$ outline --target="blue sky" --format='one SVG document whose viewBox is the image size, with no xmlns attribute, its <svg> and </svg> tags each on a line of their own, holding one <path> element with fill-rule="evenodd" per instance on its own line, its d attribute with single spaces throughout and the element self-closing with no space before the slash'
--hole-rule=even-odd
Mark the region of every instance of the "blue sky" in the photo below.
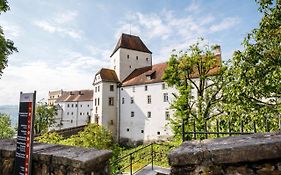
<svg viewBox="0 0 281 175">
<path fill-rule="evenodd" d="M 258 7 L 254 0 L 159 0 L 155 1 L 147 0 L 79 0 L 58 1 L 54 0 L 36 0 L 14 1 L 9 0 L 11 10 L 0 15 L 0 24 L 4 30 L 6 37 L 13 40 L 20 52 L 9 57 L 9 62 L 0 81 L 0 105 L 13 104 L 18 104 L 19 92 L 30 92 L 37 90 L 37 99 L 47 98 L 48 91 L 61 89 L 68 90 L 91 89 L 94 75 L 101 67 L 110 67 L 110 55 L 121 33 L 130 33 L 140 36 L 144 42 L 153 53 L 153 63 L 157 63 L 167 61 L 173 49 L 185 49 L 199 37 L 204 37 L 208 43 L 221 45 L 223 60 L 229 60 L 234 50 L 242 49 L 241 43 L 246 35 L 254 28 L 258 26 L 261 16 L 257 10 Z"/>
</svg>

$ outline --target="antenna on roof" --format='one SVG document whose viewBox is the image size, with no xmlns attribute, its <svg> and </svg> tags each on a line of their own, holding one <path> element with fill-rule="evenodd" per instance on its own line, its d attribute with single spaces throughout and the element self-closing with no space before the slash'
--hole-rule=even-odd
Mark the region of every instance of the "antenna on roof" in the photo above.
<svg viewBox="0 0 281 175">
<path fill-rule="evenodd" d="M 131 22 L 130 24 L 130 36 L 131 34 Z"/>
</svg>

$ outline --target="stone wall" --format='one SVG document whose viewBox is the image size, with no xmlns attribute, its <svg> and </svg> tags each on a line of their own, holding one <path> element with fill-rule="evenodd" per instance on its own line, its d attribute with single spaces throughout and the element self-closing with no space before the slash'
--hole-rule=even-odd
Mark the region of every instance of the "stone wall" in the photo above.
<svg viewBox="0 0 281 175">
<path fill-rule="evenodd" d="M 34 175 L 106 175 L 110 174 L 109 161 L 112 155 L 111 151 L 91 149 L 75 147 L 61 145 L 38 143 L 34 143 L 32 171 Z M 12 175 L 14 171 L 14 165 L 16 145 L 16 140 L 0 140 L 0 175 Z"/>
<path fill-rule="evenodd" d="M 178 148 L 172 151 L 169 155 L 169 162 L 171 166 L 171 174 L 174 175 L 243 175 L 281 175 L 281 132 L 276 133 L 271 133 L 237 136 L 199 141 L 191 141 L 185 142 Z"/>
</svg>

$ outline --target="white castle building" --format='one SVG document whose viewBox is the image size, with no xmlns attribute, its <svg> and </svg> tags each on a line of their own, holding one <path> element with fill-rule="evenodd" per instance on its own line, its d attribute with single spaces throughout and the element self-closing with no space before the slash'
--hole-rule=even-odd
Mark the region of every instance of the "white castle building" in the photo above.
<svg viewBox="0 0 281 175">
<path fill-rule="evenodd" d="M 50 130 L 55 129 L 53 130 L 58 130 L 68 128 L 76 127 L 86 125 L 90 122 L 92 114 L 93 106 L 93 91 L 91 90 L 66 91 L 65 91 L 62 90 L 58 91 L 50 91 L 49 94 L 48 104 L 51 105 L 55 105 L 57 110 L 56 113 L 57 113 L 55 117 L 55 124 Z M 55 99 L 54 101 L 54 97 L 56 97 Z"/>
<path fill-rule="evenodd" d="M 172 93 L 177 93 L 177 89 L 166 86 L 162 79 L 163 74 L 168 65 L 165 63 L 156 64 L 152 65 L 152 53 L 146 46 L 138 36 L 122 34 L 116 45 L 110 57 L 111 61 L 111 69 L 103 68 L 96 73 L 93 84 L 94 88 L 93 116 L 92 121 L 104 126 L 112 132 L 113 134 L 119 141 L 146 142 L 154 140 L 165 140 L 173 135 L 169 125 L 169 119 L 173 114 L 174 110 L 170 109 L 170 105 L 173 99 Z"/>
</svg>

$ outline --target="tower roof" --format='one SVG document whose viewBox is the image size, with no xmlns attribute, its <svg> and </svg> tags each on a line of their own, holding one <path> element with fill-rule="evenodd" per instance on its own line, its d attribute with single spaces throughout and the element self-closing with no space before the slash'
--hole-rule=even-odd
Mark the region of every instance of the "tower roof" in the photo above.
<svg viewBox="0 0 281 175">
<path fill-rule="evenodd" d="M 123 32 L 117 43 L 113 52 L 110 57 L 112 57 L 115 52 L 120 48 L 122 48 L 134 50 L 148 53 L 152 53 L 146 46 L 142 41 L 139 36 L 129 35 L 131 34 L 125 34 Z"/>
</svg>

